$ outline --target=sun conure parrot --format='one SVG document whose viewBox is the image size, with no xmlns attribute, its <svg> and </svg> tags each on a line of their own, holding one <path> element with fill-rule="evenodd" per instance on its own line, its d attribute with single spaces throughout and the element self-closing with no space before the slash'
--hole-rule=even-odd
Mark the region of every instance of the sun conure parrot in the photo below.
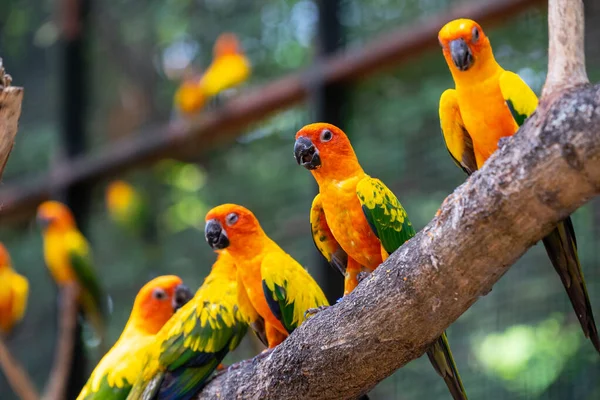
<svg viewBox="0 0 600 400">
<path fill-rule="evenodd" d="M 479 25 L 474 21 L 466 19 L 458 19 L 448 23 L 439 31 L 439 41 L 443 49 L 443 53 L 455 83 L 455 89 L 448 89 L 441 95 L 439 110 L 441 125 L 446 146 L 455 163 L 469 175 L 481 167 L 488 158 L 498 148 L 498 142 L 501 138 L 513 135 L 524 122 L 536 109 L 538 102 L 536 95 L 517 74 L 503 69 L 495 60 L 489 40 Z M 546 251 L 566 290 L 586 337 L 590 338 L 596 350 L 600 353 L 600 342 L 578 255 L 575 232 L 569 216 L 557 226 L 543 241 Z"/>
<path fill-rule="evenodd" d="M 105 330 L 108 305 L 108 299 L 105 295 L 98 280 L 97 274 L 92 265 L 92 256 L 89 244 L 83 235 L 78 229 L 73 215 L 67 206 L 57 201 L 46 201 L 39 206 L 37 212 L 37 220 L 41 227 L 44 245 L 44 256 L 45 262 L 54 280 L 59 287 L 69 284 L 76 284 L 79 289 L 79 295 L 78 302 L 85 317 L 97 333 L 102 345 L 105 337 Z"/>
<path fill-rule="evenodd" d="M 77 398 L 79 400 L 122 400 L 126 399 L 134 383 L 141 373 L 148 348 L 154 345 L 155 336 L 176 311 L 181 307 L 191 298 L 192 294 L 179 277 L 171 275 L 158 277 L 145 284 L 136 296 L 130 316 L 118 340 L 99 362 Z"/>
<path fill-rule="evenodd" d="M 146 238 L 154 234 L 149 207 L 146 200 L 142 194 L 126 181 L 120 180 L 114 180 L 107 185 L 105 193 L 105 200 L 108 212 L 112 220 L 121 227 L 134 235 Z"/>
<path fill-rule="evenodd" d="M 10 257 L 7 250 L 4 245 L 0 242 L 0 337 L 9 334 L 16 323 L 17 323 L 23 318 L 27 304 L 29 289 L 29 285 L 28 280 L 13 269 Z"/>
<path fill-rule="evenodd" d="M 319 286 L 304 268 L 266 235 L 253 213 L 242 206 L 231 204 L 224 204 L 210 210 L 206 215 L 205 236 L 208 243 L 213 249 L 225 249 L 233 258 L 237 266 L 237 273 L 255 310 L 264 320 L 265 332 L 269 348 L 273 348 L 287 338 L 305 319 L 305 312 L 328 304 L 325 296 Z"/>
<path fill-rule="evenodd" d="M 373 271 L 393 252 L 416 234 L 406 212 L 394 194 L 381 181 L 366 174 L 360 165 L 350 141 L 344 132 L 334 125 L 323 123 L 314 123 L 304 127 L 297 132 L 294 148 L 294 154 L 298 163 L 310 171 L 318 183 L 319 191 L 313 202 L 310 215 L 311 229 L 316 247 L 333 266 L 345 275 L 345 294 L 349 293 L 358 285 L 357 276 L 362 270 Z M 446 335 L 444 332 L 434 343 L 427 353 L 431 362 L 438 373 L 442 376 L 454 399 L 467 399 L 466 394 L 450 349 Z"/>
<path fill-rule="evenodd" d="M 129 399 L 139 399 L 184 400 L 193 398 L 203 386 L 208 378 L 227 354 L 238 346 L 246 332 L 248 324 L 255 315 L 253 311 L 246 315 L 248 299 L 243 306 L 239 304 L 236 268 L 232 258 L 225 252 L 221 252 L 213 265 L 212 270 L 194 296 L 161 330 L 157 335 L 154 345 L 147 354 L 146 363 L 130 394 Z"/>
</svg>

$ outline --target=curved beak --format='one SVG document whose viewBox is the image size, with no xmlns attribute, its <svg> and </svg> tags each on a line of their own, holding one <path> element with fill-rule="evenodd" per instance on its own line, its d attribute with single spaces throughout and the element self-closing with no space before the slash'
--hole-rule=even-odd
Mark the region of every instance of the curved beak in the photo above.
<svg viewBox="0 0 600 400">
<path fill-rule="evenodd" d="M 228 247 L 230 243 L 226 231 L 222 227 L 219 221 L 215 219 L 213 219 L 206 222 L 205 229 L 205 238 L 210 247 L 215 250 L 224 249 Z"/>
<path fill-rule="evenodd" d="M 465 41 L 462 38 L 453 40 L 449 44 L 450 51 L 452 60 L 455 65 L 459 70 L 464 71 L 468 70 L 473 64 L 474 60 L 472 53 Z"/>
<path fill-rule="evenodd" d="M 44 216 L 45 215 L 38 214 L 36 218 L 36 221 L 38 225 L 43 230 L 45 230 L 51 222 L 52 220 L 52 218 Z"/>
<path fill-rule="evenodd" d="M 193 294 L 188 287 L 183 284 L 179 284 L 175 289 L 172 302 L 173 311 L 176 311 L 185 305 L 189 301 L 193 298 Z"/>
<path fill-rule="evenodd" d="M 309 170 L 315 170 L 321 166 L 321 162 L 319 152 L 310 139 L 302 136 L 296 140 L 294 147 L 294 155 L 296 160 L 298 164 Z"/>
</svg>

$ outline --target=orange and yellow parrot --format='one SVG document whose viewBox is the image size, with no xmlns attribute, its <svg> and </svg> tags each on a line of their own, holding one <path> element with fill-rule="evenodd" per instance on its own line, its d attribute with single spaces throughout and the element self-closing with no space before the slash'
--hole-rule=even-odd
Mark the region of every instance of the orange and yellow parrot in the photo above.
<svg viewBox="0 0 600 400">
<path fill-rule="evenodd" d="M 345 276 L 345 294 L 351 292 L 356 286 L 358 282 L 357 276 L 362 270 L 373 271 L 393 252 L 416 234 L 404 209 L 393 192 L 386 187 L 383 182 L 366 174 L 360 165 L 350 141 L 344 132 L 334 125 L 323 123 L 316 123 L 305 126 L 297 132 L 294 153 L 297 163 L 311 172 L 318 184 L 319 191 L 312 204 L 310 216 L 311 230 L 316 247 L 331 264 Z M 450 349 L 446 334 L 444 333 L 435 342 L 427 352 L 429 358 L 436 371 L 442 376 L 454 399 L 467 399 L 466 394 Z"/>
<path fill-rule="evenodd" d="M 27 305 L 29 286 L 28 280 L 13 269 L 9 254 L 4 245 L 0 243 L 0 337 L 9 334 L 16 323 L 17 323 L 23 318 Z"/>
<path fill-rule="evenodd" d="M 159 332 L 151 349 L 147 354 L 146 363 L 130 394 L 129 399 L 172 399 L 184 400 L 192 398 L 202 387 L 224 357 L 238 346 L 246 332 L 248 324 L 255 318 L 255 312 L 247 309 L 248 299 L 243 297 L 244 304 L 239 304 L 236 266 L 231 256 L 221 251 L 209 274 L 194 296 Z"/>
<path fill-rule="evenodd" d="M 135 235 L 144 236 L 149 236 L 151 215 L 146 200 L 132 185 L 125 181 L 121 180 L 116 180 L 109 183 L 105 192 L 105 200 L 108 212 L 112 220 L 124 229 Z"/>
<path fill-rule="evenodd" d="M 441 95 L 439 110 L 441 126 L 447 149 L 456 164 L 469 175 L 481 167 L 498 146 L 498 141 L 503 137 L 512 136 L 537 107 L 538 101 L 536 96 L 526 83 L 515 73 L 504 70 L 495 60 L 489 40 L 479 25 L 474 21 L 466 19 L 458 19 L 448 23 L 439 31 L 439 41 L 442 47 L 444 56 L 455 83 L 455 89 L 448 89 Z M 543 241 L 546 251 L 566 290 L 586 337 L 590 338 L 596 350 L 600 353 L 600 342 L 578 255 L 574 228 L 570 216 L 557 226 Z"/>
<path fill-rule="evenodd" d="M 328 305 L 326 298 L 321 289 L 305 269 L 266 235 L 253 213 L 242 206 L 231 204 L 224 204 L 210 210 L 206 215 L 205 236 L 208 243 L 213 249 L 225 249 L 233 258 L 237 266 L 237 274 L 243 285 L 253 307 L 264 321 L 265 332 L 269 348 L 273 348 L 287 338 L 305 319 L 305 311 Z"/>
<path fill-rule="evenodd" d="M 39 206 L 37 212 L 37 219 L 43 231 L 44 251 L 45 262 L 58 287 L 69 284 L 76 284 L 79 289 L 79 297 L 78 301 L 83 313 L 98 335 L 102 343 L 105 333 L 105 321 L 107 310 L 108 300 L 103 292 L 92 264 L 92 255 L 88 242 L 78 229 L 73 215 L 67 206 L 57 201 L 46 201 Z"/>
<path fill-rule="evenodd" d="M 154 344 L 155 336 L 176 311 L 193 296 L 178 276 L 169 275 L 155 278 L 142 287 L 135 299 L 130 316 L 121 335 L 115 344 L 104 356 L 94 370 L 77 398 L 79 400 L 122 400 L 126 399 L 134 383 L 141 374 L 147 352 Z"/>
<path fill-rule="evenodd" d="M 180 110 L 186 114 L 196 113 L 203 108 L 207 100 L 228 89 L 232 88 L 241 84 L 247 80 L 251 72 L 251 66 L 249 61 L 240 46 L 239 41 L 236 35 L 232 33 L 223 33 L 217 38 L 213 50 L 213 60 L 202 76 L 198 79 L 193 77 L 185 79 L 176 92 L 175 97 L 175 103 Z"/>
</svg>

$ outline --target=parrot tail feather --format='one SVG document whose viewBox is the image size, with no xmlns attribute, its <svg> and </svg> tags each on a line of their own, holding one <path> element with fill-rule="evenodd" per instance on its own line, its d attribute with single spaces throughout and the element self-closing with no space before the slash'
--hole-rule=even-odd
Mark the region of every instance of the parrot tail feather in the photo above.
<svg viewBox="0 0 600 400">
<path fill-rule="evenodd" d="M 444 380 L 454 400 L 467 400 L 467 396 L 456 365 L 451 352 L 449 343 L 445 331 L 434 343 L 427 352 L 429 359 L 436 371 Z"/>
<path fill-rule="evenodd" d="M 577 246 L 575 234 L 571 219 L 569 217 L 562 222 L 547 236 L 543 240 L 547 253 L 566 290 L 585 336 L 590 339 L 596 350 L 600 353 L 600 340 L 594 318 L 591 305 L 586 286 L 577 251 Z"/>
</svg>

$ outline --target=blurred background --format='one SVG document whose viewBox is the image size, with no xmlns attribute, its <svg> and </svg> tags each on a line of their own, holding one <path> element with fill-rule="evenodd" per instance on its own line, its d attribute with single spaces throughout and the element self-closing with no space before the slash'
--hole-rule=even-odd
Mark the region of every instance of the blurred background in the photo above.
<svg viewBox="0 0 600 400">
<path fill-rule="evenodd" d="M 36 204 L 50 196 L 65 200 L 74 208 L 79 224 L 93 246 L 95 264 L 115 306 L 110 322 L 110 342 L 116 340 L 127 319 L 137 290 L 149 279 L 164 272 L 180 275 L 193 290 L 199 287 L 215 258 L 202 237 L 205 211 L 222 202 L 238 202 L 253 210 L 270 236 L 310 270 L 334 302 L 341 294 L 342 282 L 314 250 L 307 215 L 317 187 L 309 173 L 295 164 L 292 153 L 295 132 L 304 124 L 323 119 L 341 125 L 349 135 L 366 172 L 384 180 L 399 197 L 417 230 L 429 222 L 445 197 L 466 179 L 448 156 L 439 127 L 437 107 L 440 94 L 453 84 L 435 37 L 441 25 L 456 16 L 456 7 L 482 13 L 491 5 L 497 12 L 485 28 L 501 66 L 516 72 L 539 94 L 547 69 L 547 19 L 544 2 L 504 0 L 484 2 L 476 0 L 283 0 L 261 1 L 205 0 L 92 1 L 3 0 L 0 15 L 0 55 L 15 84 L 26 88 L 19 132 L 0 187 L 0 240 L 6 244 L 16 269 L 29 278 L 31 295 L 25 319 L 8 339 L 9 347 L 42 389 L 52 363 L 56 332 L 56 290 L 43 262 L 41 235 L 33 219 Z M 589 341 L 584 338 L 566 295 L 540 243 L 532 248 L 500 281 L 447 331 L 469 397 L 475 399 L 600 399 L 600 359 Z M 252 66 L 252 76 L 228 98 L 208 105 L 195 116 L 183 116 L 173 108 L 173 95 L 184 76 L 202 71 L 211 62 L 213 42 L 224 31 L 235 32 Z M 449 399 L 448 391 L 425 358 L 415 360 L 384 381 L 370 393 L 372 399 Z M 108 181 L 124 178 L 149 200 L 155 230 L 148 236 L 125 231 L 108 218 L 104 194 Z M 573 214 L 580 255 L 594 309 L 600 314 L 600 229 L 600 201 L 593 201 Z M 381 63 L 346 74 L 331 85 L 319 73 L 318 60 L 338 50 L 376 52 L 383 43 L 409 43 Z M 600 80 L 600 8 L 596 2 L 586 2 L 586 33 L 588 73 L 592 82 Z M 297 81 L 302 85 L 284 102 L 275 102 L 277 90 L 290 90 L 290 76 L 317 64 Z M 226 359 L 226 364 L 255 355 L 256 350 L 249 339 Z M 0 399 L 16 399 L 0 373 Z M 86 153 L 90 157 L 64 168 L 66 159 Z M 88 349 L 88 373 L 100 357 Z M 436 29 L 427 38 L 412 37 L 430 26 Z M 179 140 L 181 131 L 194 138 L 189 142 Z M 410 41 L 424 44 L 409 49 Z M 351 59 L 344 67 L 356 68 Z"/>
</svg>

